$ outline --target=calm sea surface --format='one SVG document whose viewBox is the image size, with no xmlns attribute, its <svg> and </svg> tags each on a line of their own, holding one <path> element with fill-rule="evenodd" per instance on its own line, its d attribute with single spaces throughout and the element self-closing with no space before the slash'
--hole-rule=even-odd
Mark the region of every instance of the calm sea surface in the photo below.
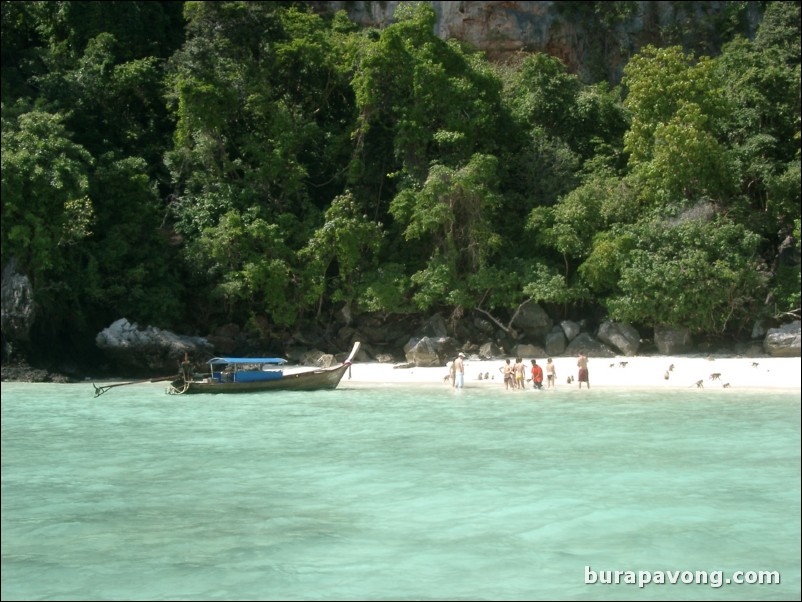
<svg viewBox="0 0 802 602">
<path fill-rule="evenodd" d="M 562 389 L 545 392 L 415 386 L 349 385 L 344 381 L 336 392 L 220 396 L 166 396 L 162 383 L 119 387 L 96 399 L 91 385 L 2 383 L 2 600 L 58 600 L 781 600 L 800 599 L 800 392 L 685 391 L 661 392 Z M 626 575 L 656 574 L 683 570 L 677 584 L 628 584 Z M 736 578 L 758 580 L 760 571 L 776 571 L 780 585 L 734 584 Z M 703 571 L 714 581 L 717 570 L 721 585 L 681 583 Z M 619 570 L 621 584 L 599 583 Z"/>
</svg>

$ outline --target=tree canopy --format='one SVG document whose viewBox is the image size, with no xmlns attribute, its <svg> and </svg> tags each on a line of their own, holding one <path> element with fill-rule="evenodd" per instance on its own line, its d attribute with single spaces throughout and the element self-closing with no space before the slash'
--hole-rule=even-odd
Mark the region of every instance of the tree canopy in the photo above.
<svg viewBox="0 0 802 602">
<path fill-rule="evenodd" d="M 714 55 L 677 45 L 645 46 L 626 63 L 620 85 L 579 79 L 556 57 L 534 52 L 501 66 L 470 46 L 434 35 L 436 15 L 427 2 L 400 3 L 393 22 L 381 30 L 356 26 L 345 13 L 317 14 L 302 2 L 2 2 L 2 7 L 2 256 L 31 278 L 40 316 L 32 345 L 90 349 L 95 333 L 120 317 L 201 335 L 232 321 L 269 345 L 300 325 L 327 322 L 336 311 L 399 313 L 484 311 L 507 317 L 526 300 L 538 301 L 554 319 L 602 316 L 644 327 L 681 325 L 703 335 L 742 337 L 756 320 L 800 314 L 800 265 L 778 259 L 790 236 L 798 255 L 800 235 L 800 2 L 767 2 L 760 27 L 752 39 L 721 30 L 722 50 Z M 606 33 L 630 13 L 595 11 Z"/>
</svg>

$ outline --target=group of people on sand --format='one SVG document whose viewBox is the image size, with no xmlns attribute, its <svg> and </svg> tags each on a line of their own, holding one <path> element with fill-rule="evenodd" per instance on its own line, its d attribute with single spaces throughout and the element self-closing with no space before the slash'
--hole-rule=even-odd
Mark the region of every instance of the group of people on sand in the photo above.
<svg viewBox="0 0 802 602">
<path fill-rule="evenodd" d="M 531 382 L 534 389 L 543 389 L 544 372 L 543 368 L 537 364 L 537 360 L 531 359 L 531 367 L 529 368 L 530 378 L 526 380 L 527 367 L 521 357 L 516 357 L 514 364 L 511 364 L 511 360 L 507 359 L 504 365 L 498 369 L 502 373 L 505 389 L 526 389 L 526 382 Z M 552 358 L 548 358 L 545 370 L 547 388 L 555 387 L 556 383 L 556 371 Z"/>
<path fill-rule="evenodd" d="M 509 358 L 499 369 L 503 376 L 505 389 L 526 389 L 526 382 L 531 382 L 534 389 L 543 390 L 544 370 L 538 363 L 536 359 L 531 359 L 531 367 L 529 368 L 530 378 L 526 378 L 527 367 L 521 357 L 516 357 L 514 365 Z M 453 388 L 464 388 L 465 356 L 461 351 L 455 360 L 450 363 L 450 380 Z M 584 382 L 589 390 L 588 359 L 584 351 L 580 351 L 577 363 L 578 371 L 577 380 L 580 390 Z M 546 388 L 556 388 L 556 370 L 552 358 L 548 358 L 545 368 Z M 569 377 L 568 383 L 572 383 L 573 377 Z"/>
</svg>

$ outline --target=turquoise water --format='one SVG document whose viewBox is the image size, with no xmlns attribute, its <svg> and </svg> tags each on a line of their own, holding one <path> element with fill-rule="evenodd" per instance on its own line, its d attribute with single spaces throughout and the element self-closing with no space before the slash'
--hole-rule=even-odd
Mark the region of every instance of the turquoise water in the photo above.
<svg viewBox="0 0 802 602">
<path fill-rule="evenodd" d="M 580 600 L 800 600 L 800 392 L 755 394 L 736 390 L 663 392 L 586 390 L 507 392 L 500 388 L 390 387 L 342 384 L 338 391 L 224 396 L 166 396 L 162 383 L 119 387 L 95 399 L 91 385 L 2 383 L 2 599 L 57 600 L 354 600 Z M 725 580 L 737 571 L 777 571 L 780 585 L 647 584 L 586 584 L 586 575 L 615 571 L 721 571 Z"/>
</svg>

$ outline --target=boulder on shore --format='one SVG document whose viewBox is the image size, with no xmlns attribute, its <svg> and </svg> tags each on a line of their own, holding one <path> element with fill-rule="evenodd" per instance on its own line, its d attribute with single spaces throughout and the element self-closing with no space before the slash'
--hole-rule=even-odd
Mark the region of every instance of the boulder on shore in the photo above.
<svg viewBox="0 0 802 602">
<path fill-rule="evenodd" d="M 796 321 L 777 328 L 769 329 L 765 337 L 763 345 L 765 352 L 772 357 L 798 357 L 802 356 L 801 331 L 800 321 Z"/>
<path fill-rule="evenodd" d="M 178 335 L 169 331 L 149 326 L 142 330 L 136 323 L 130 324 L 126 318 L 121 318 L 99 333 L 95 340 L 98 347 L 117 370 L 126 374 L 157 375 L 166 375 L 178 371 L 178 364 L 186 353 L 193 363 L 200 365 L 213 353 L 213 346 L 204 338 Z"/>
</svg>

